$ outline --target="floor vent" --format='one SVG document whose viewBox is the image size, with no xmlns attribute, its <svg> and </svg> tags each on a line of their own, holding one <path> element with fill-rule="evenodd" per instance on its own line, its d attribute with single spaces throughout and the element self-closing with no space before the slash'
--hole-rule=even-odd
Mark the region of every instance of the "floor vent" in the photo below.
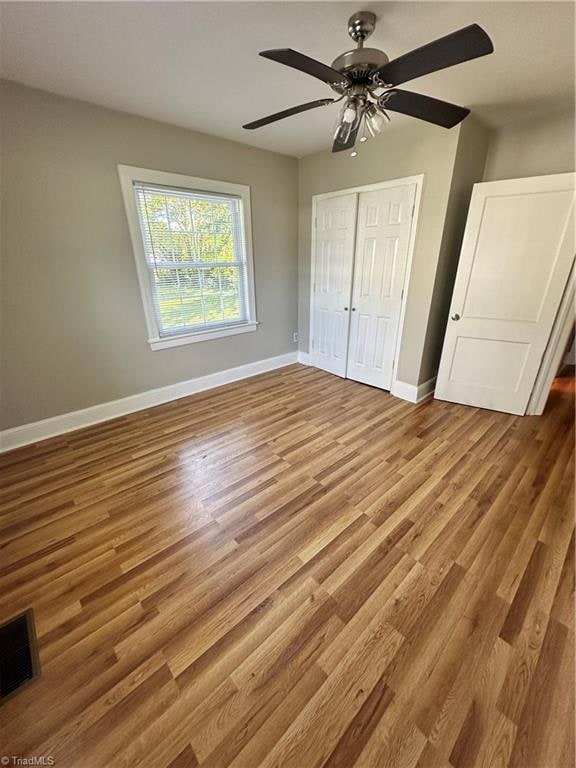
<svg viewBox="0 0 576 768">
<path fill-rule="evenodd" d="M 33 615 L 32 609 L 4 623 L 0 627 L 0 702 L 11 696 L 39 675 L 40 669 Z"/>
</svg>

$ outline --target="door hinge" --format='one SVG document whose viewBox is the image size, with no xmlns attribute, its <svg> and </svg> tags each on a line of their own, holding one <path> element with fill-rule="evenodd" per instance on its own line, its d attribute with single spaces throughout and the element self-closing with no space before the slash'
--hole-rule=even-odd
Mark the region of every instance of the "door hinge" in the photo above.
<svg viewBox="0 0 576 768">
<path fill-rule="evenodd" d="M 402 288 L 401 293 L 401 300 L 403 300 L 404 296 L 404 288 Z"/>
<path fill-rule="evenodd" d="M 316 293 L 316 283 L 313 283 L 313 293 Z"/>
</svg>

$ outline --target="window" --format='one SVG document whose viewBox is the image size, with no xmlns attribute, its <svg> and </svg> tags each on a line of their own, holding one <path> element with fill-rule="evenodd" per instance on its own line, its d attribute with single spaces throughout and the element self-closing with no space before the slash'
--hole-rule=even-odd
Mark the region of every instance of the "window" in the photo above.
<svg viewBox="0 0 576 768">
<path fill-rule="evenodd" d="M 252 260 L 251 253 L 249 187 L 119 165 L 119 170 L 141 288 L 151 347 L 156 349 L 256 330 Z"/>
</svg>

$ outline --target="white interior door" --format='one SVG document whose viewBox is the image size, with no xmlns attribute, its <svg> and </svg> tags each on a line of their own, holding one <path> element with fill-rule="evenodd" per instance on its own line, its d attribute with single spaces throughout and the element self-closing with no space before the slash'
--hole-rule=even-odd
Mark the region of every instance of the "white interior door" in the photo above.
<svg viewBox="0 0 576 768">
<path fill-rule="evenodd" d="M 356 193 L 320 200 L 317 205 L 312 303 L 312 364 L 344 378 L 346 371 L 350 299 L 354 255 L 357 197 Z"/>
<path fill-rule="evenodd" d="M 571 173 L 514 180 L 475 184 L 471 201 L 435 392 L 436 398 L 517 414 L 524 414 L 574 259 L 574 189 L 576 174 Z"/>
<path fill-rule="evenodd" d="M 394 359 L 400 316 L 416 189 L 416 184 L 410 183 L 368 192 L 359 193 L 358 216 L 347 373 L 348 378 L 385 389 L 391 389 Z"/>
</svg>

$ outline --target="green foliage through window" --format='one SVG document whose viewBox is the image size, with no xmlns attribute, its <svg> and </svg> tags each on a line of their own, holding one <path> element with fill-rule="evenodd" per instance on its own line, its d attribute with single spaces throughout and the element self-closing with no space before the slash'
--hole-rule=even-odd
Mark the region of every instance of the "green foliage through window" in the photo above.
<svg viewBox="0 0 576 768">
<path fill-rule="evenodd" d="M 190 192 L 135 183 L 134 187 L 141 230 L 159 328 L 162 335 L 245 322 L 247 318 L 246 297 L 246 262 L 242 231 L 241 204 L 238 198 Z"/>
</svg>

